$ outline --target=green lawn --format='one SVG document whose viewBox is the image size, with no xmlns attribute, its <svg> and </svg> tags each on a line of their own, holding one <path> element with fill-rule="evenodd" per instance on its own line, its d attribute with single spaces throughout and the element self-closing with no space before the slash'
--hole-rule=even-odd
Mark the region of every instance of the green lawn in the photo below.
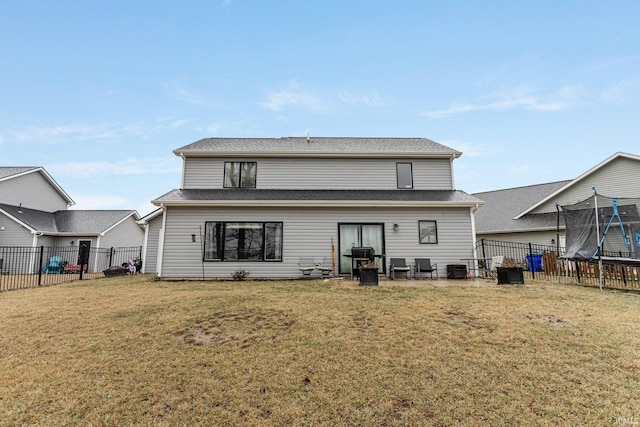
<svg viewBox="0 0 640 427">
<path fill-rule="evenodd" d="M 558 284 L 536 283 L 527 286 L 435 287 L 429 285 L 408 287 L 404 281 L 391 282 L 399 286 L 359 287 L 336 281 L 158 282 L 142 275 L 78 282 L 0 294 L 0 425 L 278 425 L 386 425 L 609 425 L 640 421 L 640 296 Z"/>
</svg>

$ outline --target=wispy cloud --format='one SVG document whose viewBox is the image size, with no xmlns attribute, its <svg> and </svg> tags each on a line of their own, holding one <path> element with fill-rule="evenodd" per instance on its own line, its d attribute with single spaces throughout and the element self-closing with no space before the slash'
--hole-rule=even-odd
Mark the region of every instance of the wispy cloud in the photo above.
<svg viewBox="0 0 640 427">
<path fill-rule="evenodd" d="M 241 134 L 247 131 L 248 126 L 252 121 L 249 119 L 240 119 L 242 120 L 220 122 L 210 123 L 206 125 L 197 127 L 195 130 L 204 134 L 212 136 L 218 135 L 221 131 L 226 130 L 231 130 L 237 134 Z"/>
<path fill-rule="evenodd" d="M 586 96 L 582 86 L 578 85 L 573 86 L 565 86 L 553 93 L 547 94 L 540 94 L 528 87 L 524 86 L 501 92 L 489 97 L 489 101 L 481 103 L 452 103 L 449 108 L 422 113 L 426 117 L 432 119 L 453 115 L 477 111 L 501 111 L 517 109 L 535 111 L 557 111 L 566 109 L 574 105 Z"/>
<path fill-rule="evenodd" d="M 71 209 L 91 210 L 102 209 L 130 209 L 131 205 L 128 199 L 122 196 L 112 195 L 94 195 L 78 194 L 73 196 L 76 203 Z"/>
<path fill-rule="evenodd" d="M 84 210 L 96 210 L 119 209 L 124 209 L 128 210 L 135 209 L 142 217 L 157 208 L 150 203 L 151 199 L 144 196 L 140 196 L 136 198 L 127 196 L 108 194 L 75 194 L 74 197 L 76 204 L 69 209 Z"/>
<path fill-rule="evenodd" d="M 267 100 L 260 105 L 274 112 L 282 112 L 290 107 L 309 110 L 314 112 L 325 113 L 333 111 L 338 111 L 346 107 L 377 107 L 388 105 L 389 101 L 383 99 L 377 91 L 373 90 L 363 93 L 358 93 L 346 90 L 340 90 L 336 92 L 331 92 L 326 95 L 320 95 L 306 88 L 304 88 L 299 82 L 291 81 L 284 89 L 276 91 L 272 91 L 267 94 Z"/>
<path fill-rule="evenodd" d="M 388 104 L 388 102 L 384 101 L 378 93 L 377 91 L 371 91 L 365 94 L 355 94 L 346 90 L 338 91 L 338 97 L 341 102 L 348 105 L 353 106 L 378 107 L 383 106 Z"/>
<path fill-rule="evenodd" d="M 203 106 L 211 106 L 215 105 L 214 102 L 193 90 L 187 88 L 181 83 L 176 80 L 170 80 L 163 83 L 163 86 L 167 95 L 173 98 L 186 103 Z"/>
<path fill-rule="evenodd" d="M 12 139 L 18 142 L 30 142 L 34 141 L 46 143 L 54 143 L 62 140 L 83 141 L 112 138 L 117 134 L 117 129 L 113 126 L 101 124 L 95 125 L 70 124 L 68 125 L 59 125 L 46 127 L 38 126 L 32 126 L 19 130 L 10 130 L 9 133 Z"/>
<path fill-rule="evenodd" d="M 317 112 L 327 112 L 333 109 L 333 104 L 329 101 L 306 89 L 296 82 L 290 82 L 288 86 L 279 91 L 269 92 L 267 95 L 267 101 L 260 105 L 274 112 L 281 112 L 286 107 L 290 106 L 302 108 Z"/>
<path fill-rule="evenodd" d="M 464 158 L 472 157 L 475 158 L 481 157 L 485 157 L 493 155 L 499 153 L 505 149 L 500 147 L 487 144 L 481 144 L 465 142 L 451 141 L 438 141 L 442 144 L 455 149 L 463 153 Z"/>
<path fill-rule="evenodd" d="M 170 158 L 129 158 L 113 162 L 108 161 L 78 162 L 71 162 L 55 163 L 47 166 L 48 170 L 55 175 L 85 178 L 94 176 L 117 175 L 138 175 L 161 174 L 172 174 L 181 171 L 182 164 L 176 159 Z"/>
<path fill-rule="evenodd" d="M 617 67 L 621 65 L 640 60 L 640 55 L 630 55 L 628 56 L 624 56 L 611 59 L 602 60 L 599 62 L 593 64 L 586 68 L 586 72 L 597 71 Z"/>
<path fill-rule="evenodd" d="M 31 126 L 18 130 L 13 129 L 7 132 L 7 137 L 18 143 L 36 142 L 49 144 L 110 139 L 127 136 L 149 137 L 170 129 L 177 129 L 192 121 L 192 119 L 187 119 L 170 117 L 157 120 L 151 123 L 115 124 L 72 124 L 48 126 Z"/>
<path fill-rule="evenodd" d="M 621 103 L 631 99 L 635 99 L 640 88 L 640 81 L 635 78 L 629 78 L 613 84 L 604 89 L 600 94 L 603 100 L 609 103 Z"/>
</svg>

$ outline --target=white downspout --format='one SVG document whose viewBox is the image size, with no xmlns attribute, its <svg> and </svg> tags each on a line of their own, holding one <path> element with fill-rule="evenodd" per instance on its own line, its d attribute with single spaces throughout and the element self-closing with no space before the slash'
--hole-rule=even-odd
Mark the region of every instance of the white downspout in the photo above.
<svg viewBox="0 0 640 427">
<path fill-rule="evenodd" d="M 32 274 L 34 273 L 35 253 L 35 248 L 37 248 L 38 238 L 44 234 L 45 233 L 39 232 L 33 232 L 32 248 L 34 248 L 34 249 L 31 254 L 29 264 L 29 273 Z M 38 267 L 41 268 L 41 266 Z"/>
<path fill-rule="evenodd" d="M 471 227 L 473 247 L 473 258 L 477 260 L 475 261 L 474 262 L 474 266 L 475 270 L 473 270 L 477 273 L 478 271 L 477 258 L 478 260 L 476 244 L 477 240 L 476 232 L 475 219 L 475 213 L 479 207 L 478 203 L 475 206 L 470 208 Z"/>
<path fill-rule="evenodd" d="M 142 224 L 142 225 L 144 229 L 144 234 L 142 252 L 142 274 L 146 273 L 146 258 L 148 239 L 149 228 L 149 224 L 147 222 L 146 224 Z"/>
<path fill-rule="evenodd" d="M 455 180 L 453 166 L 454 157 L 451 157 L 450 162 L 451 183 L 451 189 L 454 190 L 455 190 L 456 186 L 455 185 Z"/>
<path fill-rule="evenodd" d="M 185 188 L 185 184 L 186 168 L 186 158 L 183 153 L 180 153 L 180 157 L 182 158 L 183 162 L 182 172 L 181 183 L 181 187 L 179 188 L 183 189 Z"/>
<path fill-rule="evenodd" d="M 97 237 L 96 240 L 96 249 L 94 259 L 94 264 L 93 271 L 96 272 L 98 267 L 97 268 L 98 258 L 98 253 L 100 253 L 100 251 L 96 250 L 100 248 L 100 240 L 103 235 L 101 232 Z"/>
<path fill-rule="evenodd" d="M 162 203 L 161 207 L 163 211 L 162 227 L 160 231 L 158 249 L 158 256 L 156 268 L 156 272 L 158 277 L 162 277 L 162 273 L 164 254 L 165 236 L 167 209 Z"/>
</svg>

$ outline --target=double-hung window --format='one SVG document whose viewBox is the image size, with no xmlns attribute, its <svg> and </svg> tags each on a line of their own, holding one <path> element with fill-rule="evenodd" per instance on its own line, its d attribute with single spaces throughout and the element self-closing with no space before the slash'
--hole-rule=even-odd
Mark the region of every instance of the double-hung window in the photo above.
<svg viewBox="0 0 640 427">
<path fill-rule="evenodd" d="M 413 184 L 412 163 L 396 163 L 397 175 L 397 189 L 413 189 Z"/>
<path fill-rule="evenodd" d="M 205 222 L 204 261 L 282 261 L 282 249 L 283 223 L 279 222 Z"/>
<path fill-rule="evenodd" d="M 224 188 L 256 188 L 256 180 L 257 162 L 225 162 L 224 171 Z"/>
</svg>

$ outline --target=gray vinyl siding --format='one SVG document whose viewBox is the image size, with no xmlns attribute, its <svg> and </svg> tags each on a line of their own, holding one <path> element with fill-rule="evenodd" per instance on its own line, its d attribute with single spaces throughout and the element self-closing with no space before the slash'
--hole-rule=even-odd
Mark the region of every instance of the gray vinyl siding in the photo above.
<svg viewBox="0 0 640 427">
<path fill-rule="evenodd" d="M 57 189 L 50 184 L 40 173 L 30 173 L 25 175 L 0 182 L 0 202 L 7 204 L 19 206 L 21 203 L 23 207 L 49 212 L 53 212 L 67 209 L 67 201 L 60 194 Z"/>
<path fill-rule="evenodd" d="M 4 231 L 0 231 L 0 246 L 33 246 L 33 236 L 30 231 L 4 215 L 0 214 L 0 228 L 5 227 Z"/>
<path fill-rule="evenodd" d="M 254 208 L 247 209 L 235 208 L 190 208 L 170 207 L 167 211 L 167 217 L 162 269 L 162 278 L 201 278 L 204 270 L 204 278 L 231 278 L 232 273 L 238 269 L 249 270 L 251 278 L 295 278 L 301 275 L 297 265 L 300 257 L 312 257 L 320 259 L 331 256 L 331 238 L 338 253 L 338 223 L 384 223 L 384 228 L 387 260 L 392 257 L 403 257 L 410 261 L 417 257 L 431 258 L 432 262 L 437 264 L 441 275 L 446 274 L 446 264 L 460 263 L 460 259 L 473 256 L 473 246 L 470 210 L 466 208 L 434 209 L 414 208 L 330 209 L 280 208 L 276 209 Z M 283 262 L 202 262 L 202 245 L 200 236 L 204 231 L 205 221 L 238 221 L 283 222 Z M 418 220 L 436 220 L 438 229 L 438 244 L 418 244 Z M 393 232 L 393 223 L 399 224 L 399 231 Z M 192 242 L 191 234 L 197 235 L 197 242 Z M 149 243 L 149 248 L 158 245 Z"/>
<path fill-rule="evenodd" d="M 143 273 L 157 273 L 157 265 L 159 242 L 159 236 L 162 225 L 162 221 L 163 215 L 159 215 L 154 218 L 148 223 L 147 238 L 145 257 L 143 261 Z"/>
<path fill-rule="evenodd" d="M 412 159 L 408 158 L 388 159 L 294 159 L 282 158 L 240 159 L 186 158 L 183 189 L 223 188 L 224 161 L 257 161 L 257 180 L 256 187 L 260 189 L 351 189 L 356 188 L 379 189 L 397 189 L 396 162 L 412 162 L 414 189 L 453 190 L 450 159 Z"/>
<path fill-rule="evenodd" d="M 36 246 L 46 246 L 44 247 L 59 246 L 56 242 L 60 239 L 55 237 L 56 236 L 52 236 L 42 235 L 44 236 L 40 236 L 37 240 Z M 61 245 L 64 246 L 66 245 Z"/>
<path fill-rule="evenodd" d="M 132 215 L 124 221 L 106 233 L 100 240 L 100 246 L 104 248 L 117 247 L 123 247 L 142 246 L 144 238 L 144 231 L 142 227 L 136 223 L 136 221 Z"/>
<path fill-rule="evenodd" d="M 560 205 L 568 204 L 572 204 L 590 197 L 593 195 L 592 187 L 596 186 L 596 191 L 600 194 L 611 197 L 640 197 L 640 161 L 622 157 L 613 160 L 599 169 L 572 185 L 553 199 L 536 208 L 532 213 L 551 212 L 556 212 L 555 201 L 557 200 Z"/>
</svg>

